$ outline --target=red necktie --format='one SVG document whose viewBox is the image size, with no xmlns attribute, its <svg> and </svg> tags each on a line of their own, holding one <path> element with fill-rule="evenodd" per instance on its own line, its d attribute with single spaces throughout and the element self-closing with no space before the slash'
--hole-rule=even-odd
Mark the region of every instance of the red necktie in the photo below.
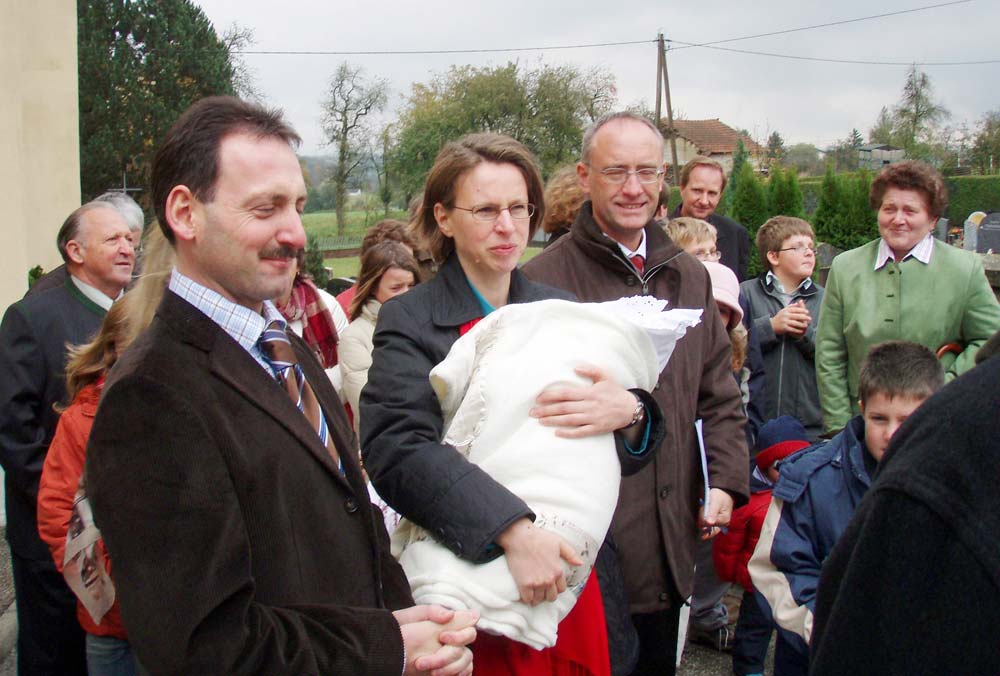
<svg viewBox="0 0 1000 676">
<path fill-rule="evenodd" d="M 629 257 L 633 265 L 640 275 L 642 275 L 644 270 L 644 256 L 637 254 L 635 254 Z"/>
</svg>

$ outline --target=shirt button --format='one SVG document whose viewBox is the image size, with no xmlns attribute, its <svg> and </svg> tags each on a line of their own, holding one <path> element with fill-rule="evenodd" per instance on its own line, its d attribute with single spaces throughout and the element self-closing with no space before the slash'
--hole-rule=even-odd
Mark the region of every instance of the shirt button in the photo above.
<svg viewBox="0 0 1000 676">
<path fill-rule="evenodd" d="M 664 486 L 660 488 L 659 493 L 659 497 L 662 499 L 666 499 L 669 493 L 669 487 Z"/>
<path fill-rule="evenodd" d="M 349 513 L 354 513 L 358 511 L 358 503 L 352 498 L 348 498 L 345 503 L 345 510 Z"/>
</svg>

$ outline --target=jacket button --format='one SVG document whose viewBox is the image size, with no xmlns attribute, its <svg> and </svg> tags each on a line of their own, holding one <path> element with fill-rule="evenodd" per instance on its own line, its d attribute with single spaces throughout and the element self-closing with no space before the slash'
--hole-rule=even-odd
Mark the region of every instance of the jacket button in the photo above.
<svg viewBox="0 0 1000 676">
<path fill-rule="evenodd" d="M 668 497 L 669 491 L 669 487 L 664 486 L 659 489 L 659 496 L 661 499 L 665 499 Z"/>
<path fill-rule="evenodd" d="M 637 282 L 638 281 L 635 276 L 631 275 L 628 275 L 625 280 L 626 285 L 629 286 L 634 286 Z"/>
<path fill-rule="evenodd" d="M 461 542 L 456 541 L 454 544 L 454 550 L 457 555 L 461 556 L 463 549 Z"/>
<path fill-rule="evenodd" d="M 666 592 L 661 592 L 659 595 L 659 600 L 665 602 L 669 601 L 669 594 Z"/>
<path fill-rule="evenodd" d="M 352 498 L 348 498 L 345 503 L 345 510 L 349 513 L 354 513 L 358 511 L 358 503 Z"/>
</svg>

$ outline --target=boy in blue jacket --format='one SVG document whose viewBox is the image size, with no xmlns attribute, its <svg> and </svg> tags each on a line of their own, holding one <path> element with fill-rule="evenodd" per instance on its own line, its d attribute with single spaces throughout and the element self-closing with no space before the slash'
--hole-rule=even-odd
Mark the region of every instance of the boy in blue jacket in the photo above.
<svg viewBox="0 0 1000 676">
<path fill-rule="evenodd" d="M 922 345 L 907 341 L 890 341 L 873 346 L 862 365 L 859 383 L 860 414 L 830 441 L 812 446 L 786 458 L 781 464 L 780 473 L 749 569 L 761 608 L 772 617 L 784 637 L 798 651 L 787 651 L 781 664 L 775 663 L 775 676 L 807 673 L 810 634 L 812 630 L 815 599 L 822 564 L 847 526 L 897 428 L 920 404 L 944 384 L 944 371 L 934 354 Z"/>
</svg>

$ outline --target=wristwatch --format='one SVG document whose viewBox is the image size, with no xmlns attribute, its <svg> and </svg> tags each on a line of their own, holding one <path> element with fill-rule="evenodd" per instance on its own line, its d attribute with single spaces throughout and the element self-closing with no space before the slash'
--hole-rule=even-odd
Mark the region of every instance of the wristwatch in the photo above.
<svg viewBox="0 0 1000 676">
<path fill-rule="evenodd" d="M 631 421 L 626 426 L 626 428 L 631 427 L 642 421 L 645 417 L 645 406 L 641 400 L 636 396 L 636 404 Z"/>
</svg>

